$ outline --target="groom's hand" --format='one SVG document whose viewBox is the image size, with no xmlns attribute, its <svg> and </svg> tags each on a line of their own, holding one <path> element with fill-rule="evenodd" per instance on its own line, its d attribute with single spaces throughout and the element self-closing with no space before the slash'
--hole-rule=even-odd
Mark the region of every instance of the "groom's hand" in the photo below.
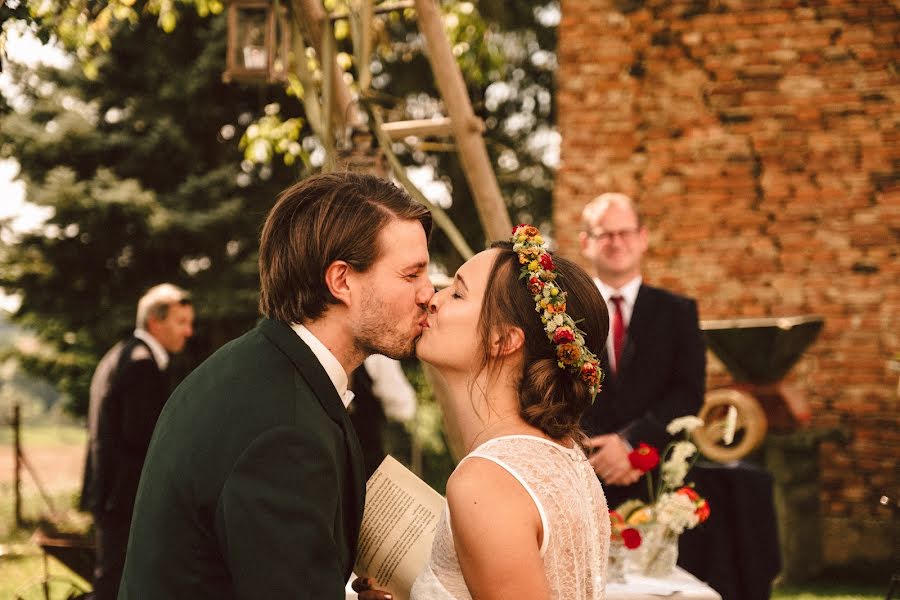
<svg viewBox="0 0 900 600">
<path fill-rule="evenodd" d="M 632 467 L 628 458 L 630 450 L 625 441 L 616 433 L 594 436 L 588 440 L 588 447 L 595 449 L 590 457 L 590 461 L 596 473 L 605 484 L 621 486 L 627 486 L 639 480 L 641 476 L 641 471 Z"/>
<path fill-rule="evenodd" d="M 373 580 L 369 578 L 357 578 L 352 582 L 351 586 L 354 591 L 357 592 L 359 600 L 392 600 L 393 596 L 389 593 L 384 591 L 372 588 Z"/>
</svg>

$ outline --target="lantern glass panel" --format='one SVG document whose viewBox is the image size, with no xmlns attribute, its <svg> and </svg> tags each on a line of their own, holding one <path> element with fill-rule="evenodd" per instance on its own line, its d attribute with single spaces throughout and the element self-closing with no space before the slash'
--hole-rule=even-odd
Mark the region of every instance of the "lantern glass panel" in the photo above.
<svg viewBox="0 0 900 600">
<path fill-rule="evenodd" d="M 237 50 L 237 64 L 248 70 L 267 70 L 268 64 L 268 51 L 266 45 L 267 12 L 265 8 L 243 8 L 238 21 Z"/>
</svg>

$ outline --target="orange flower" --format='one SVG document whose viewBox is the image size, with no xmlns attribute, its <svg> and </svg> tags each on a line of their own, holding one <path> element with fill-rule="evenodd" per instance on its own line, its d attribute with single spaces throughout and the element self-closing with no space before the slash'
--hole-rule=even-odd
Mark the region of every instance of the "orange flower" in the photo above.
<svg viewBox="0 0 900 600">
<path fill-rule="evenodd" d="M 566 365 L 570 365 L 577 362 L 581 355 L 581 350 L 575 343 L 568 343 L 557 346 L 557 357 L 559 361 Z"/>
</svg>

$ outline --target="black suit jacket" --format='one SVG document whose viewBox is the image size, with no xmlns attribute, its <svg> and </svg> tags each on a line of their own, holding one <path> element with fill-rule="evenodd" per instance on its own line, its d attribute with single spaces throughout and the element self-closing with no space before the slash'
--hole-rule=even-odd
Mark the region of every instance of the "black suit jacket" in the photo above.
<svg viewBox="0 0 900 600">
<path fill-rule="evenodd" d="M 148 346 L 138 338 L 132 336 L 111 348 L 97 366 L 91 382 L 88 423 L 89 431 L 89 444 L 81 500 L 81 508 L 108 517 L 120 517 L 127 522 L 130 518 L 141 471 L 153 430 L 168 395 L 168 381 L 157 365 Z"/>
<path fill-rule="evenodd" d="M 187 377 L 168 401 L 152 440 L 139 487 L 119 599 L 166 598 L 170 599 L 291 598 L 341 599 L 355 559 L 364 501 L 364 466 L 358 442 L 342 402 L 325 371 L 306 344 L 284 323 L 264 319 L 254 330 L 224 346 Z"/>
<path fill-rule="evenodd" d="M 655 446 L 661 451 L 671 439 L 664 428 L 673 418 L 697 413 L 702 405 L 705 389 L 705 344 L 699 326 L 696 301 L 658 288 L 641 285 L 628 328 L 618 372 L 612 373 L 605 351 L 601 361 L 606 377 L 594 404 L 584 415 L 582 425 L 589 436 L 618 432 L 635 448 L 642 441 Z M 611 506 L 616 506 L 620 488 L 604 485 Z M 635 488 L 626 488 L 625 497 L 632 497 L 644 492 L 645 483 L 641 480 Z"/>
</svg>

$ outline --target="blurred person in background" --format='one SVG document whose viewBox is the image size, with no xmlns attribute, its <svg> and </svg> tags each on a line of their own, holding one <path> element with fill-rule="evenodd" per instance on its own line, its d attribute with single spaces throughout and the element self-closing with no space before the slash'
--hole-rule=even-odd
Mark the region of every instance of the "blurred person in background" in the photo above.
<svg viewBox="0 0 900 600">
<path fill-rule="evenodd" d="M 80 507 L 94 515 L 97 557 L 94 575 L 94 596 L 96 600 L 114 600 L 117 596 L 125 555 L 135 497 L 143 464 L 154 428 L 170 391 L 167 369 L 171 354 L 180 353 L 193 333 L 194 312 L 190 296 L 185 290 L 167 283 L 151 287 L 138 301 L 136 327 L 132 335 L 113 346 L 100 361 L 92 377 L 88 418 L 89 442 Z"/>
<path fill-rule="evenodd" d="M 646 496 L 646 485 L 638 482 L 642 473 L 631 465 L 627 454 L 644 441 L 661 451 L 670 440 L 665 426 L 676 417 L 697 414 L 702 404 L 705 390 L 705 345 L 699 326 L 697 306 L 695 300 L 643 283 L 641 262 L 648 245 L 648 232 L 633 201 L 622 193 L 604 193 L 586 205 L 582 214 L 581 251 L 594 268 L 594 281 L 607 304 L 611 325 L 601 365 L 607 377 L 597 401 L 584 414 L 582 425 L 594 450 L 591 461 L 603 484 L 610 507 L 614 508 L 626 499 Z"/>
</svg>

